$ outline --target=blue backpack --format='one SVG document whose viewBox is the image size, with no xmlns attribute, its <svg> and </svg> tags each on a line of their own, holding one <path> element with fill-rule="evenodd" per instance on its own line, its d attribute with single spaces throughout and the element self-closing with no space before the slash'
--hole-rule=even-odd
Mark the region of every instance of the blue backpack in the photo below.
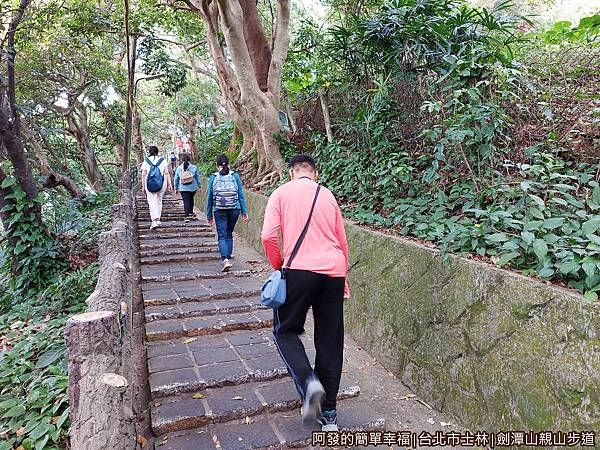
<svg viewBox="0 0 600 450">
<path fill-rule="evenodd" d="M 160 170 L 160 166 L 164 159 L 162 156 L 155 165 L 147 157 L 146 161 L 149 165 L 150 169 L 147 176 L 146 185 L 148 191 L 153 193 L 160 192 L 163 186 L 164 182 L 164 174 Z"/>
</svg>

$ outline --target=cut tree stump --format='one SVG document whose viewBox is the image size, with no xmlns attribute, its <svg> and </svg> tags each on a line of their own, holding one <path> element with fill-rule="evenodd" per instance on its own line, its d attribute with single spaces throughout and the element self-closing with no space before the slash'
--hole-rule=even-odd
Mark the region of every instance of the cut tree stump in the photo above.
<svg viewBox="0 0 600 450">
<path fill-rule="evenodd" d="M 125 407 L 124 400 L 128 394 L 128 384 L 126 379 L 116 373 L 120 368 L 120 325 L 115 311 L 97 311 L 77 315 L 70 318 L 65 327 L 65 337 L 69 353 L 69 396 L 71 416 L 71 448 L 79 450 L 131 449 L 135 448 L 135 438 L 132 421 L 132 412 Z"/>
</svg>

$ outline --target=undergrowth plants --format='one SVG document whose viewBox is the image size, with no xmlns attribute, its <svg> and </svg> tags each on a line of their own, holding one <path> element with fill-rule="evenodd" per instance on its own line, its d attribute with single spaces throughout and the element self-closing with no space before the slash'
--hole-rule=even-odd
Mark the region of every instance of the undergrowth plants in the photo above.
<svg viewBox="0 0 600 450">
<path fill-rule="evenodd" d="M 598 133 L 598 100 L 597 67 L 589 57 L 579 58 L 578 53 L 593 55 L 598 50 L 599 16 L 583 19 L 578 26 L 562 22 L 545 31 L 524 33 L 517 30 L 518 25 L 530 30 L 531 22 L 509 12 L 510 2 L 501 3 L 492 11 L 471 6 L 459 0 L 389 0 L 375 12 L 348 16 L 343 24 L 333 26 L 318 44 L 339 60 L 336 80 L 329 80 L 328 90 L 333 110 L 335 137 L 329 144 L 322 133 L 313 131 L 307 146 L 320 163 L 320 181 L 337 195 L 347 215 L 358 221 L 431 243 L 447 258 L 451 254 L 469 255 L 546 280 L 563 283 L 583 293 L 589 300 L 597 300 L 600 289 L 600 191 L 597 163 Z M 540 69 L 540 62 L 550 54 L 560 54 L 565 67 Z"/>
<path fill-rule="evenodd" d="M 27 216 L 14 225 L 18 240 L 5 241 L 6 262 L 0 274 L 0 426 L 0 450 L 25 449 L 45 450 L 65 448 L 69 424 L 67 361 L 63 330 L 66 321 L 70 316 L 84 311 L 86 298 L 93 290 L 98 272 L 96 249 L 98 236 L 110 224 L 110 207 L 115 201 L 114 191 L 96 195 L 83 201 L 67 199 L 61 196 L 42 197 L 42 214 L 49 233 L 39 231 L 33 219 Z M 27 209 L 18 186 L 11 185 L 14 193 L 10 207 L 19 211 Z M 17 254 L 20 267 L 19 274 L 11 273 L 10 255 Z"/>
</svg>

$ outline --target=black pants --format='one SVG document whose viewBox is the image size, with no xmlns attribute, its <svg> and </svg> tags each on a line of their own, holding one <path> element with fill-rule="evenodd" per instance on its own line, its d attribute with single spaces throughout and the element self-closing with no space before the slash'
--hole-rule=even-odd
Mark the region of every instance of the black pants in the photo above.
<svg viewBox="0 0 600 450">
<path fill-rule="evenodd" d="M 184 206 L 184 211 L 186 216 L 193 215 L 194 201 L 195 191 L 180 191 Z"/>
<path fill-rule="evenodd" d="M 326 393 L 323 409 L 335 409 L 341 375 L 343 359 L 344 328 L 343 319 L 343 295 L 345 278 L 332 277 L 308 271 L 298 270 L 288 270 L 286 275 L 287 291 L 286 301 L 282 306 L 274 310 L 274 335 L 276 346 L 294 381 L 300 395 L 304 400 L 307 381 L 316 375 L 324 387 Z M 313 371 L 299 336 L 303 333 L 307 312 L 312 305 L 314 320 L 314 339 L 316 351 L 315 366 Z"/>
</svg>

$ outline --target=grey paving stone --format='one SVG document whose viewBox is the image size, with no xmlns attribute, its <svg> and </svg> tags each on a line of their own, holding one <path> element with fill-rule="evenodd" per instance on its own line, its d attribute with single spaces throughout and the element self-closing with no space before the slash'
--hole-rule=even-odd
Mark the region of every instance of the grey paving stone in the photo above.
<svg viewBox="0 0 600 450">
<path fill-rule="evenodd" d="M 183 326 L 183 322 L 178 320 L 162 320 L 160 321 L 155 321 L 146 323 L 146 335 L 148 340 L 154 340 L 175 338 L 186 334 Z"/>
<path fill-rule="evenodd" d="M 217 363 L 233 361 L 240 361 L 238 356 L 231 348 L 226 347 L 222 348 L 209 348 L 200 351 L 196 351 L 193 353 L 196 364 L 200 366 Z"/>
<path fill-rule="evenodd" d="M 241 290 L 245 292 L 260 292 L 261 289 L 264 282 L 263 280 L 252 277 L 240 277 L 231 281 Z"/>
<path fill-rule="evenodd" d="M 205 391 L 205 397 L 214 416 L 214 422 L 223 422 L 247 416 L 252 416 L 258 414 L 263 408 L 263 406 L 251 387 L 242 385 L 243 386 L 230 386 L 217 389 L 210 389 Z"/>
<path fill-rule="evenodd" d="M 244 365 L 239 361 L 231 361 L 200 367 L 197 369 L 202 379 L 206 384 L 213 385 L 225 385 L 238 384 L 243 381 L 248 379 L 249 375 Z"/>
<path fill-rule="evenodd" d="M 204 287 L 213 295 L 218 295 L 222 296 L 224 294 L 231 294 L 232 296 L 241 294 L 242 290 L 240 289 L 227 279 L 217 279 L 213 280 L 208 280 L 203 283 Z"/>
<path fill-rule="evenodd" d="M 236 347 L 236 349 L 242 358 L 246 359 L 255 358 L 263 356 L 269 356 L 274 355 L 278 356 L 277 350 L 273 344 L 266 342 L 261 342 L 253 345 L 253 343 L 246 345 Z"/>
<path fill-rule="evenodd" d="M 172 370 L 176 369 L 189 368 L 193 367 L 193 362 L 188 354 L 179 354 L 167 355 L 148 359 L 148 368 L 150 373 L 154 373 L 167 370 Z"/>
<path fill-rule="evenodd" d="M 211 334 L 215 333 L 220 332 L 223 327 L 223 323 L 220 317 L 216 316 L 207 316 L 209 317 L 195 318 L 190 318 L 183 321 L 187 330 L 187 335 L 192 336 L 200 335 L 205 334 Z"/>
<path fill-rule="evenodd" d="M 186 345 L 181 342 L 175 341 L 167 342 L 151 343 L 147 344 L 147 352 L 148 358 L 152 358 L 174 354 L 186 353 L 187 349 Z"/>
<path fill-rule="evenodd" d="M 149 306 L 145 307 L 145 315 L 146 321 L 150 321 L 164 319 L 174 318 L 180 316 L 180 311 L 178 306 L 174 305 L 170 305 L 166 306 Z"/>
<path fill-rule="evenodd" d="M 193 352 L 197 351 L 201 351 L 207 349 L 229 347 L 229 343 L 225 339 L 224 335 L 210 335 L 198 337 L 195 341 L 190 342 L 188 345 Z"/>
<path fill-rule="evenodd" d="M 252 373 L 256 374 L 258 377 L 262 378 L 269 377 L 270 373 L 274 371 L 281 371 L 286 370 L 285 364 L 279 355 L 280 354 L 272 354 L 274 355 L 265 356 L 257 358 L 245 360 L 246 365 L 248 366 Z"/>
<path fill-rule="evenodd" d="M 231 332 L 227 334 L 227 339 L 231 344 L 235 346 L 239 346 L 264 342 L 269 342 L 271 339 L 271 333 L 266 330 L 253 330 L 251 331 L 243 331 Z"/>
<path fill-rule="evenodd" d="M 262 309 L 264 310 L 260 310 L 256 311 L 254 315 L 259 319 L 263 321 L 272 321 L 273 319 L 273 311 L 270 309 Z"/>
<path fill-rule="evenodd" d="M 200 382 L 195 372 L 192 368 L 186 368 L 182 369 L 170 370 L 149 374 L 149 384 L 154 397 L 163 397 L 169 395 L 175 395 L 183 390 L 186 391 L 194 390 L 203 388 L 204 384 Z"/>
<path fill-rule="evenodd" d="M 214 304 L 216 308 L 217 308 L 222 312 L 226 314 L 231 310 L 236 308 L 245 307 L 250 307 L 246 299 L 237 297 L 239 298 L 233 298 L 221 299 L 217 300 Z"/>
<path fill-rule="evenodd" d="M 258 388 L 259 391 L 269 406 L 269 410 L 272 411 L 286 410 L 300 406 L 300 397 L 296 390 L 292 381 L 287 379 L 279 382 L 272 382 Z"/>
<path fill-rule="evenodd" d="M 188 317 L 194 317 L 215 314 L 218 310 L 216 306 L 213 302 L 195 302 L 183 303 L 179 306 L 181 311 L 180 316 L 181 318 Z"/>
<path fill-rule="evenodd" d="M 208 450 L 216 448 L 210 432 L 208 432 L 206 427 L 202 427 L 199 429 L 191 430 L 161 437 L 156 440 L 156 449 L 161 450 Z"/>
<path fill-rule="evenodd" d="M 206 411 L 202 400 L 192 399 L 190 394 L 189 396 L 175 398 L 163 403 L 159 402 L 154 403 L 160 405 L 152 407 L 152 428 L 154 433 L 159 436 L 165 433 L 170 432 L 199 427 L 209 423 L 211 419 Z"/>
<path fill-rule="evenodd" d="M 266 419 L 260 419 L 247 424 L 243 423 L 239 424 L 224 424 L 215 426 L 215 432 L 218 440 L 223 450 L 245 450 L 257 448 L 270 448 L 275 446 L 279 446 L 279 440 L 272 430 Z"/>
</svg>

